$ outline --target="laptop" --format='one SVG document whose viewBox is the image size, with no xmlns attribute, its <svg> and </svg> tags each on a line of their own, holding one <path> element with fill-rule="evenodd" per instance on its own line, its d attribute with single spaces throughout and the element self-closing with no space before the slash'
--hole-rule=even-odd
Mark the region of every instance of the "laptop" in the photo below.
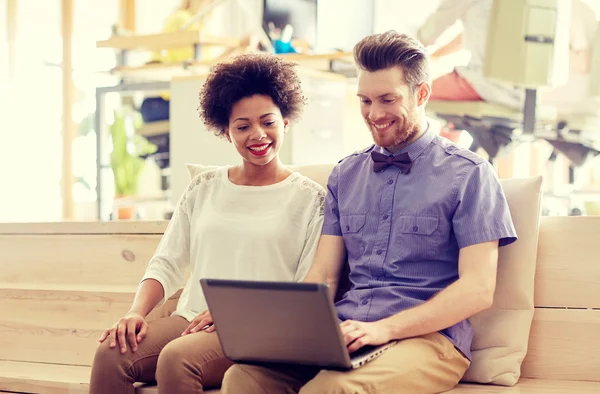
<svg viewBox="0 0 600 394">
<path fill-rule="evenodd" d="M 248 281 L 235 280 L 201 279 L 200 282 L 226 357 L 238 363 L 268 363 L 309 365 L 329 369 L 347 370 L 357 368 L 376 358 L 396 343 L 395 341 L 381 346 L 366 346 L 351 354 L 347 350 L 327 285 L 312 283 Z"/>
</svg>

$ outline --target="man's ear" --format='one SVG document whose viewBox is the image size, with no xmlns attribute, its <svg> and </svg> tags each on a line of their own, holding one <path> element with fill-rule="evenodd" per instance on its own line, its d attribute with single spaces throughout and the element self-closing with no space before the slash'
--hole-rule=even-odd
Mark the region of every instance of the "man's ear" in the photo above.
<svg viewBox="0 0 600 394">
<path fill-rule="evenodd" d="M 432 90 L 431 86 L 432 85 L 427 82 L 422 82 L 417 88 L 417 105 L 420 107 L 425 105 L 429 99 L 431 95 Z"/>
</svg>

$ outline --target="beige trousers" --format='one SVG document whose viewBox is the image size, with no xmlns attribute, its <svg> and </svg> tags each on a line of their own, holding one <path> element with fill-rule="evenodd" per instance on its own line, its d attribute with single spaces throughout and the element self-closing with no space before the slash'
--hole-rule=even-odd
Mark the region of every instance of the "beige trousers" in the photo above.
<svg viewBox="0 0 600 394">
<path fill-rule="evenodd" d="M 172 316 L 150 322 L 147 336 L 138 346 L 137 352 L 133 353 L 128 346 L 127 353 L 121 354 L 119 348 L 110 349 L 108 339 L 98 347 L 93 364 L 90 385 L 90 394 L 134 394 L 134 382 L 158 382 L 159 393 L 202 393 L 204 388 L 219 387 L 225 372 L 233 363 L 224 356 L 216 332 L 208 333 L 203 331 L 181 337 L 181 333 L 188 327 L 189 322 L 181 317 Z"/>
<path fill-rule="evenodd" d="M 273 394 L 277 393 L 296 394 L 396 394 L 407 393 L 412 394 L 441 393 L 451 389 L 457 385 L 471 363 L 453 345 L 447 338 L 437 332 L 420 337 L 403 340 L 374 360 L 359 368 L 349 371 L 316 370 L 308 367 L 288 367 L 268 368 L 259 366 L 235 365 L 226 372 L 223 382 L 222 394 Z"/>
</svg>

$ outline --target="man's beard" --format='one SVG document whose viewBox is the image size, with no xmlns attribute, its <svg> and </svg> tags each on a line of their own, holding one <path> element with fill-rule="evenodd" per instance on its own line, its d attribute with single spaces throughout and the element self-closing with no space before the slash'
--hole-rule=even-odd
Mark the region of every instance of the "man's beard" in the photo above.
<svg viewBox="0 0 600 394">
<path fill-rule="evenodd" d="M 393 146 L 398 146 L 404 144 L 410 140 L 414 135 L 418 133 L 420 128 L 418 123 L 407 120 L 407 122 L 404 126 L 402 130 L 398 130 L 398 134 Z"/>
<path fill-rule="evenodd" d="M 383 147 L 391 151 L 400 146 L 406 143 L 415 135 L 420 131 L 420 126 L 418 122 L 416 122 L 414 118 L 410 119 L 404 118 L 401 126 L 399 123 L 400 119 L 396 119 L 396 130 L 394 130 L 394 139 L 392 143 L 387 143 L 380 145 Z M 375 137 L 375 135 L 372 131 L 373 137 Z"/>
</svg>

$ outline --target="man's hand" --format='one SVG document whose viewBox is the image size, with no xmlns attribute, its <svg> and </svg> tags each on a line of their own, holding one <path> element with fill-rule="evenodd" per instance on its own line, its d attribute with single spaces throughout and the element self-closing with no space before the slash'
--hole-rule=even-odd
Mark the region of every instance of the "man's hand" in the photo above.
<svg viewBox="0 0 600 394">
<path fill-rule="evenodd" d="M 182 336 L 200 331 L 204 329 L 207 332 L 213 332 L 216 328 L 213 321 L 210 311 L 206 310 L 194 318 L 184 332 L 181 334 Z"/>
<path fill-rule="evenodd" d="M 345 320 L 340 326 L 349 353 L 351 353 L 366 345 L 379 345 L 384 344 L 390 341 L 391 337 L 389 330 L 386 325 L 381 322 L 362 322 L 350 320 Z"/>
</svg>

